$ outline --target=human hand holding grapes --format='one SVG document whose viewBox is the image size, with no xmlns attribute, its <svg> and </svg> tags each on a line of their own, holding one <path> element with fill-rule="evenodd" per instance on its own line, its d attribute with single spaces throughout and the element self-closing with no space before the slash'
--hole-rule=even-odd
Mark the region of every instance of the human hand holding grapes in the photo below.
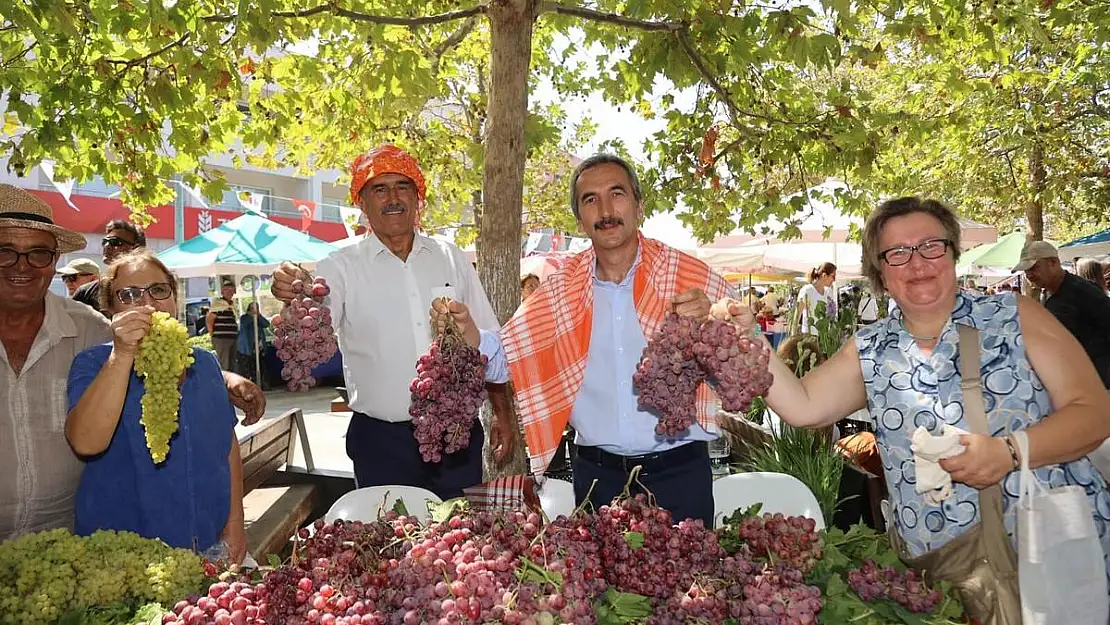
<svg viewBox="0 0 1110 625">
<path fill-rule="evenodd" d="M 436 335 L 442 334 L 452 319 L 457 327 L 461 336 L 470 347 L 478 347 L 480 340 L 479 331 L 470 314 L 467 306 L 461 302 L 444 298 L 438 298 L 433 301 L 431 312 L 433 330 Z"/>
<path fill-rule="evenodd" d="M 140 342 L 147 334 L 151 325 L 152 315 L 156 309 L 150 306 L 140 306 L 123 311 L 114 315 L 110 324 L 113 335 L 113 351 L 118 354 L 133 357 L 138 351 Z"/>
<path fill-rule="evenodd" d="M 272 273 L 271 290 L 273 296 L 285 303 L 289 303 L 298 294 L 293 285 L 294 280 L 308 280 L 307 274 L 295 264 L 287 261 L 285 261 Z"/>
<path fill-rule="evenodd" d="M 710 313 L 711 304 L 707 295 L 701 289 L 691 289 L 676 295 L 673 300 L 674 310 L 677 315 L 691 317 L 700 320 L 706 319 Z"/>
</svg>

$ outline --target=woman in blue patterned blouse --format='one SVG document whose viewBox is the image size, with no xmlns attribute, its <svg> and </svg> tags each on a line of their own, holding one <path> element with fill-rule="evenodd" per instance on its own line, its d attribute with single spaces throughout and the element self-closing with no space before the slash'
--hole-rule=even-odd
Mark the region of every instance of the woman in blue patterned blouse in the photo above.
<svg viewBox="0 0 1110 625">
<path fill-rule="evenodd" d="M 1001 483 L 1005 526 L 1013 538 L 1020 478 L 1006 439 L 1013 431 L 1027 431 L 1031 466 L 1042 481 L 1052 486 L 1075 484 L 1086 490 L 1105 552 L 1110 552 L 1110 498 L 1105 481 L 1086 456 L 1110 435 L 1110 401 L 1089 358 L 1071 334 L 1036 301 L 1013 293 L 985 296 L 960 291 L 955 270 L 960 248 L 960 226 L 954 213 L 939 202 L 909 197 L 887 201 L 869 218 L 864 233 L 862 266 L 876 293 L 889 292 L 900 312 L 863 328 L 833 357 L 800 380 L 775 357 L 770 365 L 775 380 L 765 400 L 791 426 L 816 428 L 830 425 L 858 409 L 868 409 L 873 420 L 897 530 L 912 557 L 935 550 L 964 533 L 979 521 L 979 490 Z M 980 367 L 990 436 L 970 434 L 961 437 L 963 453 L 940 462 L 955 483 L 947 499 L 917 493 L 911 436 L 920 426 L 937 435 L 946 425 L 969 432 L 973 428 L 965 419 L 958 358 L 958 325 L 978 328 L 981 342 Z M 731 310 L 743 315 L 743 306 Z"/>
</svg>

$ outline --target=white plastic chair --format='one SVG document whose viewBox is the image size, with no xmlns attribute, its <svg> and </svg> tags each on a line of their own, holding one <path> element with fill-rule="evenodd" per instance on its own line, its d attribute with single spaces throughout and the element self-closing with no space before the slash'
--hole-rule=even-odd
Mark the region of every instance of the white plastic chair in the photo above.
<svg viewBox="0 0 1110 625">
<path fill-rule="evenodd" d="M 722 520 L 731 515 L 738 509 L 746 508 L 757 503 L 762 503 L 760 513 L 781 513 L 788 516 L 802 516 L 814 519 L 818 530 L 825 528 L 825 522 L 819 505 L 813 493 L 799 479 L 786 474 L 765 472 L 736 473 L 718 479 L 713 482 L 713 494 L 715 510 L 714 525 L 719 526 Z"/>
<path fill-rule="evenodd" d="M 438 504 L 442 500 L 435 494 L 422 488 L 398 485 L 382 485 L 360 488 L 346 493 L 333 504 L 324 517 L 325 522 L 330 523 L 338 519 L 368 521 L 377 520 L 380 515 L 390 510 L 398 499 L 402 501 L 410 516 L 426 521 L 430 519 L 427 507 L 428 500 Z"/>
<path fill-rule="evenodd" d="M 570 516 L 576 507 L 574 489 L 573 484 L 565 480 L 548 478 L 543 484 L 538 493 L 541 508 L 548 518 L 553 520 L 561 515 Z"/>
</svg>

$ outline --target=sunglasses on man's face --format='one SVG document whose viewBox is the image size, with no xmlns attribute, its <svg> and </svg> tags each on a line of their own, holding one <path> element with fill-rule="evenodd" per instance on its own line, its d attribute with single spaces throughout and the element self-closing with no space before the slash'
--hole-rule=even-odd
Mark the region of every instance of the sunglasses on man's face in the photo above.
<svg viewBox="0 0 1110 625">
<path fill-rule="evenodd" d="M 130 241 L 114 236 L 110 236 L 102 239 L 102 247 L 134 247 L 137 245 Z"/>
<path fill-rule="evenodd" d="M 66 275 L 62 276 L 62 281 L 66 283 L 75 282 L 79 278 L 94 275 L 87 273 L 82 273 L 78 274 L 74 274 Z"/>
</svg>

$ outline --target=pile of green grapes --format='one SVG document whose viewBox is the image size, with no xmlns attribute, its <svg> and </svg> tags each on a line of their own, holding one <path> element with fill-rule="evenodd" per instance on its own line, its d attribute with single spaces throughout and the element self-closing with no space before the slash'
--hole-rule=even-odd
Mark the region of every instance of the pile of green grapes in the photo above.
<svg viewBox="0 0 1110 625">
<path fill-rule="evenodd" d="M 141 423 L 144 428 L 146 440 L 152 459 L 156 464 L 164 461 L 169 451 L 169 442 L 178 429 L 178 413 L 181 397 L 179 386 L 182 374 L 193 362 L 191 348 L 188 344 L 188 331 L 178 320 L 163 312 L 154 312 L 152 318 L 150 330 L 141 343 L 134 367 L 137 374 L 143 377 L 145 390 L 141 399 L 142 411 Z"/>
<path fill-rule="evenodd" d="M 191 551 L 171 548 L 161 541 L 148 539 L 127 532 L 99 531 L 88 537 L 75 536 L 67 530 L 61 529 L 26 535 L 0 544 L 0 625 L 40 625 L 55 622 L 65 614 L 90 607 L 117 604 L 140 605 L 153 602 L 169 605 L 204 588 L 205 576 L 202 558 Z"/>
</svg>

